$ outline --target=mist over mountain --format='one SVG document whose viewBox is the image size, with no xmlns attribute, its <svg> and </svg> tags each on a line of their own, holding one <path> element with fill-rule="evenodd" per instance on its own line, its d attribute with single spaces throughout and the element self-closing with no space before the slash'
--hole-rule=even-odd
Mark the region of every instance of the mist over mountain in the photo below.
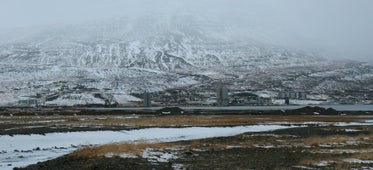
<svg viewBox="0 0 373 170">
<path fill-rule="evenodd" d="M 2 62 L 15 63 L 42 64 L 49 64 L 67 66 L 79 66 L 83 67 L 87 66 L 128 67 L 154 68 L 158 70 L 173 70 L 179 68 L 206 66 L 230 65 L 238 63 L 243 64 L 241 60 L 247 60 L 251 57 L 266 56 L 273 56 L 273 60 L 285 53 L 299 57 L 306 54 L 299 55 L 295 50 L 292 51 L 272 45 L 265 44 L 245 37 L 238 37 L 233 32 L 229 25 L 224 26 L 219 23 L 200 17 L 188 15 L 182 15 L 173 17 L 165 16 L 146 16 L 135 18 L 121 18 L 114 20 L 78 25 L 50 28 L 46 28 L 38 33 L 3 46 Z M 160 60 L 164 60 L 160 66 Z"/>
<path fill-rule="evenodd" d="M 234 3 L 230 4 L 225 1 L 220 1 L 203 12 L 201 3 L 192 10 L 195 3 L 184 2 L 178 3 L 167 1 L 172 4 L 164 9 L 162 5 L 156 4 L 152 10 L 147 4 L 142 8 L 123 8 L 126 15 L 116 14 L 115 18 L 106 16 L 99 19 L 78 19 L 72 23 L 72 17 L 65 17 L 70 21 L 61 23 L 47 22 L 48 18 L 39 18 L 40 23 L 51 23 L 44 25 L 21 27 L 1 32 L 2 36 L 0 46 L 0 91 L 1 95 L 0 103 L 5 104 L 15 103 L 20 100 L 38 97 L 48 104 L 67 105 L 115 102 L 136 101 L 141 100 L 129 94 L 162 91 L 175 88 L 194 88 L 198 86 L 211 86 L 210 90 L 214 91 L 214 85 L 220 80 L 233 90 L 268 91 L 272 94 L 282 91 L 306 91 L 310 94 L 341 97 L 345 91 L 361 91 L 356 96 L 372 90 L 372 64 L 355 60 L 348 61 L 331 57 L 324 51 L 309 47 L 300 48 L 304 45 L 292 46 L 291 35 L 283 39 L 284 43 L 279 43 L 281 35 L 268 30 L 262 23 L 270 21 L 268 17 L 273 15 L 265 15 L 257 9 L 247 13 L 238 6 L 247 6 L 247 3 Z M 263 17 L 263 21 L 255 17 L 256 11 Z M 239 9 L 231 15 L 225 15 L 235 8 Z M 89 7 L 88 14 L 95 4 L 95 0 Z M 80 8 L 73 6 L 73 15 Z M 256 2 L 260 7 L 267 3 Z M 139 7 L 142 3 L 130 4 Z M 372 96 L 362 96 L 368 99 Z M 202 4 L 209 4 L 203 0 Z"/>
<path fill-rule="evenodd" d="M 89 22 L 111 21 L 115 18 L 137 18 L 145 16 L 157 16 L 161 15 L 171 18 L 177 18 L 185 14 L 204 18 L 215 21 L 216 26 L 229 29 L 229 34 L 239 37 L 251 38 L 261 42 L 302 49 L 315 50 L 326 53 L 328 58 L 348 58 L 369 60 L 373 54 L 370 45 L 373 39 L 371 32 L 373 28 L 373 14 L 370 8 L 373 4 L 371 0 L 331 0 L 327 1 L 321 0 L 307 1 L 285 0 L 280 1 L 274 0 L 237 0 L 233 1 L 227 0 L 217 0 L 213 1 L 207 0 L 139 0 L 135 1 L 125 0 L 121 1 L 115 0 L 104 1 L 98 0 L 69 0 L 61 1 L 39 0 L 30 1 L 24 0 L 3 0 L 0 5 L 0 41 L 7 42 L 13 39 L 18 39 L 37 32 L 38 28 L 53 25 L 60 28 L 64 25 L 78 25 Z"/>
</svg>

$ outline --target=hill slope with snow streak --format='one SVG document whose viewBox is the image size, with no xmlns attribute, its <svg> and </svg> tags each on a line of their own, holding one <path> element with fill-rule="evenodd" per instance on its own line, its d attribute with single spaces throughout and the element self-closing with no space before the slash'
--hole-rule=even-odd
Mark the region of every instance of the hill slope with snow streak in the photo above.
<svg viewBox="0 0 373 170">
<path fill-rule="evenodd" d="M 161 91 L 169 88 L 182 87 L 202 83 L 211 79 L 223 78 L 227 75 L 236 77 L 242 80 L 248 77 L 243 74 L 275 68 L 303 67 L 310 66 L 322 66 L 327 65 L 328 61 L 312 53 L 283 48 L 258 42 L 251 39 L 235 36 L 229 26 L 223 27 L 213 21 L 199 17 L 187 16 L 167 17 L 151 16 L 135 18 L 123 18 L 87 24 L 42 28 L 27 36 L 4 43 L 0 47 L 0 85 L 1 103 L 10 103 L 40 94 L 50 103 L 56 104 L 67 103 L 68 96 L 74 96 L 74 100 L 82 100 L 76 104 L 89 103 L 104 103 L 109 98 L 100 96 L 100 94 L 123 94 L 120 100 L 129 99 L 124 95 L 146 91 Z M 115 100 L 115 98 L 109 97 L 117 102 L 126 102 Z"/>
</svg>

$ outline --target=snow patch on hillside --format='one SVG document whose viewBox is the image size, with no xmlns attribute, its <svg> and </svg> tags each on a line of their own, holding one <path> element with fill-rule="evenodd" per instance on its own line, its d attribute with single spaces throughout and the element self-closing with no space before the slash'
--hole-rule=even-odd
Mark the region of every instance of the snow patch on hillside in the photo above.
<svg viewBox="0 0 373 170">
<path fill-rule="evenodd" d="M 91 94 L 85 93 L 81 93 L 83 94 L 66 94 L 59 97 L 55 100 L 46 102 L 46 105 L 53 105 L 70 106 L 78 105 L 95 104 L 105 104 L 105 102 L 101 99 L 95 97 Z"/>
</svg>

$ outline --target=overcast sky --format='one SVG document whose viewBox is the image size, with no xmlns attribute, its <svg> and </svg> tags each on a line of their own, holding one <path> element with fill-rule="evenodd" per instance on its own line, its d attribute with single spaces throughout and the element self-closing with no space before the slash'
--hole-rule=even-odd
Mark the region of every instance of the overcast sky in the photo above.
<svg viewBox="0 0 373 170">
<path fill-rule="evenodd" d="M 271 41 L 277 44 L 302 48 L 327 50 L 332 56 L 353 57 L 363 59 L 368 59 L 373 58 L 373 0 L 130 0 L 9 0 L 0 0 L 0 30 L 4 32 L 18 28 L 28 27 L 28 28 L 48 25 L 79 23 L 88 21 L 101 20 L 116 17 L 147 15 L 155 13 L 160 13 L 164 15 L 174 15 L 178 13 L 192 13 L 197 15 L 220 19 L 224 23 L 228 22 L 237 27 L 240 34 L 245 34 L 254 28 L 258 33 L 265 34 L 268 38 L 262 41 Z"/>
</svg>

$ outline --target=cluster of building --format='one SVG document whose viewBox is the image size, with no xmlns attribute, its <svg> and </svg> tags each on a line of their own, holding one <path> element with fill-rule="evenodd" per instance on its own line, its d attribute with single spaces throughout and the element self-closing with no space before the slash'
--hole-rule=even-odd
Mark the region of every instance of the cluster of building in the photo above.
<svg viewBox="0 0 373 170">
<path fill-rule="evenodd" d="M 230 91 L 226 86 L 221 83 L 217 83 L 212 85 L 195 88 L 180 88 L 168 89 L 163 91 L 153 92 L 147 92 L 134 94 L 130 94 L 144 100 L 140 101 L 135 101 L 127 105 L 119 105 L 121 104 L 112 105 L 112 103 L 117 103 L 112 101 L 113 96 L 96 93 L 93 94 L 95 98 L 105 100 L 105 104 L 100 104 L 103 106 L 141 106 L 145 107 L 158 106 L 230 106 L 239 106 L 256 105 L 261 106 L 274 105 L 274 103 L 279 104 L 278 100 L 283 100 L 282 104 L 290 104 L 289 100 L 306 100 L 307 96 L 306 92 L 298 91 L 290 91 L 278 92 L 277 97 L 275 95 L 262 92 L 244 91 Z M 44 95 L 40 95 L 32 96 L 27 99 L 19 100 L 18 105 L 20 107 L 29 107 L 46 106 L 41 102 L 55 99 L 67 90 L 63 90 L 59 93 L 42 96 Z M 89 103 L 89 105 L 97 105 L 97 103 Z M 276 102 L 273 101 L 277 98 Z"/>
<path fill-rule="evenodd" d="M 201 90 L 181 89 L 170 89 L 165 91 L 152 93 L 145 92 L 142 96 L 143 96 L 143 102 L 138 104 L 145 107 L 156 106 L 177 106 L 182 105 L 186 106 L 188 105 L 211 106 L 239 106 L 256 105 L 260 106 L 273 105 L 273 99 L 280 99 L 284 101 L 283 104 L 289 104 L 289 100 L 306 100 L 307 96 L 306 92 L 279 92 L 276 98 L 275 97 L 266 93 L 247 91 L 229 91 L 228 88 L 221 84 L 218 84 L 215 89 L 215 91 L 209 90 L 199 91 Z"/>
<path fill-rule="evenodd" d="M 307 98 L 307 94 L 304 92 L 297 92 L 291 91 L 293 92 L 279 92 L 277 96 L 278 99 L 283 99 L 285 100 L 284 104 L 290 104 L 290 99 L 302 100 L 306 100 Z"/>
</svg>

